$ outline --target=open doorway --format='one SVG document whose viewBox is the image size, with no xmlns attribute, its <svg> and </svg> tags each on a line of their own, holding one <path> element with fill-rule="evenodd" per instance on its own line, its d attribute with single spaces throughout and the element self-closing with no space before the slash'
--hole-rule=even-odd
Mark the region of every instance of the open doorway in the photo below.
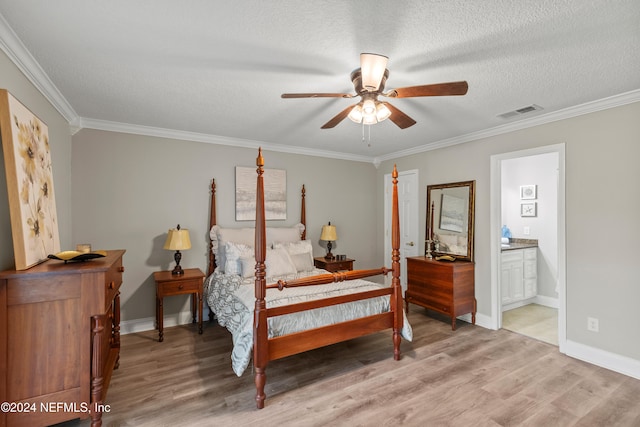
<svg viewBox="0 0 640 427">
<path fill-rule="evenodd" d="M 558 346 L 557 321 L 558 295 L 557 290 L 557 234 L 558 152 L 552 152 L 507 159 L 501 161 L 501 219 L 502 227 L 500 275 L 502 326 L 501 327 Z"/>
<path fill-rule="evenodd" d="M 492 156 L 491 216 L 492 238 L 492 306 L 496 329 L 503 328 L 558 346 L 562 353 L 566 339 L 565 300 L 564 180 L 564 144 Z"/>
</svg>

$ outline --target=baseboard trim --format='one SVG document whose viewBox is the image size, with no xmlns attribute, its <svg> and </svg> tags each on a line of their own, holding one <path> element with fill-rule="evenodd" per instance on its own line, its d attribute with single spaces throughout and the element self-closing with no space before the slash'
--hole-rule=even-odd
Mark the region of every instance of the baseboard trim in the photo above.
<svg viewBox="0 0 640 427">
<path fill-rule="evenodd" d="M 631 358 L 606 351 L 569 340 L 566 340 L 566 355 L 616 372 L 638 379 L 640 379 L 640 360 L 636 360 Z"/>
<path fill-rule="evenodd" d="M 496 329 L 492 327 L 491 317 L 480 313 L 476 313 L 476 321 L 475 325 L 488 329 Z M 456 318 L 472 324 L 471 314 L 469 313 Z"/>
<path fill-rule="evenodd" d="M 544 306 L 557 309 L 559 308 L 559 299 L 557 298 L 550 297 L 541 295 L 537 295 L 535 298 L 535 303 Z"/>
<path fill-rule="evenodd" d="M 122 336 L 127 334 L 147 331 L 156 329 L 156 318 L 155 317 L 149 317 L 125 321 L 121 321 L 120 326 L 120 332 Z M 164 328 L 188 324 L 192 323 L 193 318 L 190 311 L 187 311 L 164 316 L 163 325 Z M 203 311 L 203 320 L 204 322 L 208 321 L 209 312 L 208 307 L 205 307 Z"/>
</svg>

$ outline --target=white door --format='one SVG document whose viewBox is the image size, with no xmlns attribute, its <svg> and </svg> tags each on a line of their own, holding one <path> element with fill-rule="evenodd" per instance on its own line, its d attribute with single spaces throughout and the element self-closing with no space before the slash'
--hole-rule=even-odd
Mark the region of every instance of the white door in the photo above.
<svg viewBox="0 0 640 427">
<path fill-rule="evenodd" d="M 407 287 L 406 282 L 406 258 L 419 255 L 420 245 L 419 233 L 418 202 L 419 195 L 418 184 L 418 170 L 409 170 L 411 171 L 399 172 L 398 181 L 398 197 L 400 224 L 400 259 L 401 267 L 400 272 L 403 297 Z M 392 179 L 391 174 L 385 174 L 385 266 L 391 267 L 391 214 L 392 192 Z M 390 282 L 390 276 L 386 279 Z"/>
</svg>

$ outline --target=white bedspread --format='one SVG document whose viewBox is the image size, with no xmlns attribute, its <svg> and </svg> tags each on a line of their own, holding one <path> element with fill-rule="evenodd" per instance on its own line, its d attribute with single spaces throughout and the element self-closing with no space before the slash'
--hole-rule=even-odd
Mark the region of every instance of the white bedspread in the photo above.
<svg viewBox="0 0 640 427">
<path fill-rule="evenodd" d="M 241 376 L 251 360 L 253 341 L 253 311 L 255 303 L 254 278 L 243 278 L 237 275 L 226 275 L 216 271 L 205 281 L 205 293 L 208 304 L 215 314 L 219 324 L 226 327 L 233 335 L 232 367 L 237 376 Z M 270 318 L 268 318 L 268 334 L 271 338 L 321 326 L 337 323 L 370 315 L 389 311 L 389 297 L 385 296 Z M 382 288 L 384 285 L 359 279 L 350 281 L 314 286 L 309 286 L 286 289 L 282 291 L 268 288 L 266 296 L 266 307 L 274 307 L 308 300 L 325 298 L 343 294 L 347 294 Z M 412 330 L 404 315 L 402 335 L 406 340 L 412 341 Z M 315 270 L 286 277 L 287 280 L 314 275 L 327 273 L 326 270 Z M 267 283 L 274 283 L 283 277 L 267 278 Z"/>
</svg>

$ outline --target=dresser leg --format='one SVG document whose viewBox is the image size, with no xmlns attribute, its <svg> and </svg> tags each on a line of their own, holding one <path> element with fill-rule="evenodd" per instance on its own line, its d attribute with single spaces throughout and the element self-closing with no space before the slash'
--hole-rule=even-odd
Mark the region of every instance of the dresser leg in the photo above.
<svg viewBox="0 0 640 427">
<path fill-rule="evenodd" d="M 101 427 L 102 423 L 102 412 L 98 409 L 103 406 L 102 401 L 103 384 L 104 380 L 103 375 L 103 364 L 105 355 L 102 354 L 102 345 L 105 323 L 105 315 L 96 315 L 92 317 L 92 362 L 91 385 L 91 427 Z"/>
<path fill-rule="evenodd" d="M 472 324 L 475 325 L 476 321 L 477 303 L 477 301 L 474 297 L 473 303 L 472 320 Z"/>
<path fill-rule="evenodd" d="M 112 326 L 113 348 L 118 348 L 119 350 L 121 346 L 120 343 L 120 292 L 118 291 L 114 299 L 113 308 L 114 317 Z M 113 369 L 119 369 L 119 361 L 120 353 L 118 349 L 118 355 Z"/>
</svg>

